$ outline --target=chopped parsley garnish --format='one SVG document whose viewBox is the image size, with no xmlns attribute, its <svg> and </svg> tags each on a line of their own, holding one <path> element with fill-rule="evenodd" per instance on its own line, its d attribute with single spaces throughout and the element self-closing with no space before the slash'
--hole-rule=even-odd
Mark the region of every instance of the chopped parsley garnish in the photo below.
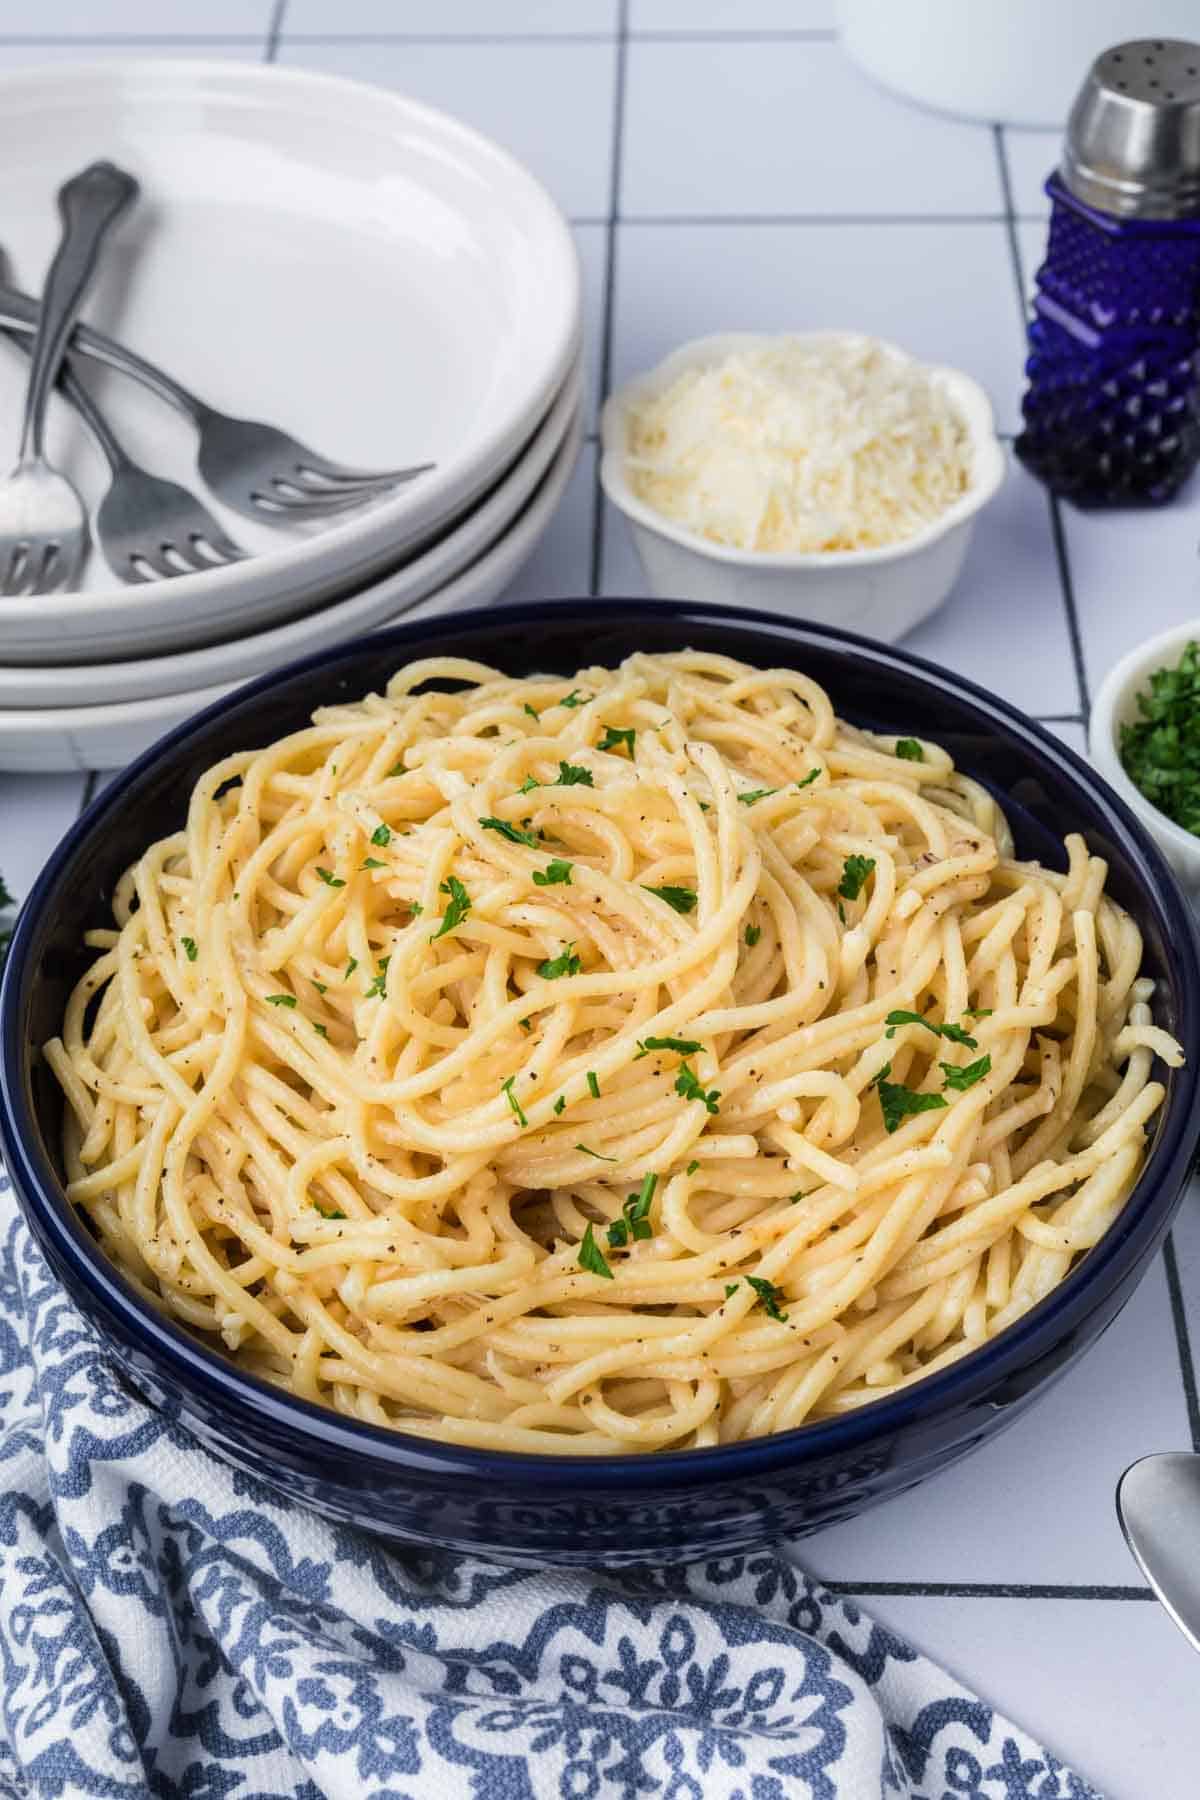
<svg viewBox="0 0 1200 1800">
<path fill-rule="evenodd" d="M 312 984 L 319 994 L 324 995 L 327 991 L 327 985 L 312 977 Z"/>
<path fill-rule="evenodd" d="M 747 947 L 753 948 L 760 940 L 762 933 L 762 927 L 755 925 L 747 925 L 744 936 Z"/>
<path fill-rule="evenodd" d="M 1200 643 L 1190 641 L 1175 666 L 1159 668 L 1149 676 L 1149 685 L 1137 694 L 1138 720 L 1120 727 L 1120 757 L 1126 772 L 1143 795 L 1172 821 L 1191 832 L 1200 834 Z"/>
<path fill-rule="evenodd" d="M 617 1248 L 625 1247 L 629 1240 L 642 1241 L 652 1238 L 653 1228 L 648 1216 L 658 1178 L 656 1174 L 650 1173 L 644 1178 L 640 1193 L 629 1193 L 623 1205 L 623 1217 L 609 1226 L 607 1236 L 610 1247 Z"/>
<path fill-rule="evenodd" d="M 895 755 L 902 760 L 921 762 L 925 760 L 923 747 L 918 740 L 911 738 L 897 739 L 895 746 Z"/>
<path fill-rule="evenodd" d="M 358 962 L 356 958 L 350 956 L 343 976 L 343 980 L 348 981 L 358 966 Z"/>
<path fill-rule="evenodd" d="M 345 1220 L 348 1216 L 343 1210 L 325 1206 L 320 1201 L 314 1200 L 312 1205 L 322 1218 L 328 1220 Z"/>
<path fill-rule="evenodd" d="M 986 1053 L 973 1063 L 961 1067 L 944 1062 L 940 1064 L 945 1077 L 945 1089 L 955 1091 L 964 1091 L 974 1085 L 989 1073 L 991 1068 L 991 1055 Z"/>
<path fill-rule="evenodd" d="M 593 773 L 585 767 L 560 760 L 557 781 L 548 785 L 578 786 L 594 787 Z"/>
<path fill-rule="evenodd" d="M 366 870 L 381 869 L 387 866 L 385 862 L 380 859 L 368 856 L 364 860 L 361 866 L 362 870 Z"/>
<path fill-rule="evenodd" d="M 698 1161 L 694 1160 L 687 1165 L 685 1173 L 689 1177 L 699 1170 L 700 1165 Z"/>
<path fill-rule="evenodd" d="M 618 1161 L 616 1157 L 597 1152 L 581 1142 L 573 1146 L 576 1150 L 594 1159 L 614 1163 Z"/>
<path fill-rule="evenodd" d="M 314 1031 L 316 1032 L 324 1039 L 328 1039 L 328 1031 L 324 1024 L 319 1022 L 313 1021 L 312 1023 Z"/>
<path fill-rule="evenodd" d="M 941 1094 L 919 1093 L 902 1084 L 888 1082 L 887 1078 L 892 1065 L 888 1062 L 870 1084 L 878 1089 L 882 1116 L 886 1131 L 891 1135 L 898 1129 L 906 1117 L 947 1107 L 947 1102 Z"/>
<path fill-rule="evenodd" d="M 528 1126 L 528 1119 L 514 1091 L 515 1076 L 510 1076 L 502 1085 L 502 1090 L 505 1094 L 510 1108 L 522 1130 Z"/>
<path fill-rule="evenodd" d="M 578 1260 L 581 1269 L 607 1279 L 613 1279 L 613 1273 L 595 1239 L 593 1225 L 589 1223 L 579 1247 Z"/>
<path fill-rule="evenodd" d="M 423 907 L 421 903 L 416 901 L 408 902 L 410 912 L 414 918 L 420 917 L 423 913 Z"/>
<path fill-rule="evenodd" d="M 366 997 L 384 997 L 386 990 L 386 980 L 387 970 L 390 960 L 390 956 L 384 956 L 379 961 L 377 974 L 366 991 Z"/>
<path fill-rule="evenodd" d="M 572 709 L 586 704 L 590 696 L 582 695 L 578 689 L 572 690 L 570 694 L 556 704 L 565 708 Z"/>
<path fill-rule="evenodd" d="M 431 934 L 430 941 L 435 941 L 457 927 L 465 920 L 471 909 L 471 900 L 463 884 L 457 877 L 451 875 L 440 886 L 440 891 L 449 895 L 449 902 L 438 929 Z"/>
<path fill-rule="evenodd" d="M 736 1292 L 739 1285 L 738 1280 L 725 1284 L 725 1298 L 728 1299 Z"/>
<path fill-rule="evenodd" d="M 961 1025 L 951 1023 L 939 1024 L 918 1013 L 898 1008 L 888 1013 L 885 1022 L 886 1027 L 885 1036 L 890 1040 L 899 1027 L 910 1024 L 920 1025 L 930 1032 L 947 1040 L 958 1043 L 969 1049 L 977 1049 L 977 1041 L 967 1033 Z"/>
<path fill-rule="evenodd" d="M 638 1053 L 633 1060 L 638 1060 L 654 1051 L 666 1050 L 675 1052 L 683 1056 L 699 1053 L 703 1047 L 702 1042 L 670 1036 L 650 1036 L 645 1040 L 638 1040 Z"/>
<path fill-rule="evenodd" d="M 636 733 L 635 728 L 615 728 L 608 726 L 597 746 L 600 751 L 614 751 L 624 744 L 633 758 Z"/>
<path fill-rule="evenodd" d="M 536 721 L 539 719 L 539 714 L 530 703 L 525 702 L 522 709 L 524 713 Z"/>
<path fill-rule="evenodd" d="M 517 792 L 522 795 L 526 794 L 538 788 L 541 785 L 531 774 L 526 776 Z"/>
<path fill-rule="evenodd" d="M 645 890 L 655 894 L 662 899 L 678 913 L 685 915 L 694 910 L 698 902 L 698 897 L 695 891 L 685 887 L 672 885 L 654 886 L 647 884 L 641 884 Z"/>
<path fill-rule="evenodd" d="M 586 1077 L 589 1090 L 592 1097 L 598 1099 L 600 1096 L 600 1090 L 598 1078 L 595 1072 L 589 1070 Z"/>
<path fill-rule="evenodd" d="M 765 1311 L 770 1318 L 778 1322 L 787 1322 L 788 1315 L 780 1310 L 779 1301 L 782 1297 L 782 1290 L 765 1278 L 748 1275 L 744 1278 L 762 1302 Z"/>
<path fill-rule="evenodd" d="M 346 884 L 344 879 L 338 877 L 326 868 L 318 866 L 316 872 L 320 880 L 326 885 L 332 888 L 343 888 Z"/>
<path fill-rule="evenodd" d="M 765 797 L 769 797 L 779 792 L 779 788 L 762 788 L 740 793 L 736 796 L 740 804 L 752 806 Z"/>
<path fill-rule="evenodd" d="M 837 891 L 842 898 L 851 901 L 857 899 L 868 877 L 876 866 L 875 859 L 860 855 L 852 854 L 845 859 L 842 874 Z"/>
<path fill-rule="evenodd" d="M 379 825 L 371 835 L 370 842 L 377 847 L 386 847 L 390 842 L 392 835 L 390 827 L 385 823 Z"/>
<path fill-rule="evenodd" d="M 393 764 L 386 773 L 385 779 L 391 779 L 403 775 L 405 771 L 404 765 L 402 759 Z"/>
<path fill-rule="evenodd" d="M 690 1066 L 685 1062 L 679 1070 L 674 1084 L 676 1092 L 683 1098 L 700 1102 L 711 1116 L 719 1112 L 720 1091 L 716 1089 L 706 1092 Z"/>
<path fill-rule="evenodd" d="M 494 831 L 512 843 L 534 848 L 538 847 L 538 839 L 532 834 L 516 827 L 498 818 L 489 816 L 479 819 L 480 825 L 485 829 Z"/>
<path fill-rule="evenodd" d="M 553 1110 L 556 1115 L 561 1115 L 567 1105 L 565 1095 L 560 1094 L 554 1104 Z"/>
<path fill-rule="evenodd" d="M 266 1002 L 271 1005 L 294 1009 L 297 1005 L 297 999 L 293 994 L 280 993 L 266 996 Z"/>
<path fill-rule="evenodd" d="M 536 973 L 544 979 L 551 980 L 578 974 L 582 967 L 581 959 L 574 953 L 574 944 L 569 944 L 558 957 L 546 960 L 538 965 Z"/>
<path fill-rule="evenodd" d="M 963 1015 L 974 1018 L 983 1018 L 992 1016 L 994 1009 L 988 1008 L 966 1008 Z"/>
<path fill-rule="evenodd" d="M 797 783 L 798 790 L 803 790 L 817 780 L 821 772 L 819 764 L 809 772 L 804 779 Z"/>
<path fill-rule="evenodd" d="M 572 885 L 571 876 L 573 865 L 570 861 L 557 859 L 551 861 L 544 871 L 538 870 L 533 871 L 532 879 L 534 884 L 540 887 L 547 887 L 557 885 Z"/>
<path fill-rule="evenodd" d="M 180 940 L 188 961 L 194 963 L 198 957 L 198 947 L 194 939 L 189 936 L 183 936 Z"/>
</svg>

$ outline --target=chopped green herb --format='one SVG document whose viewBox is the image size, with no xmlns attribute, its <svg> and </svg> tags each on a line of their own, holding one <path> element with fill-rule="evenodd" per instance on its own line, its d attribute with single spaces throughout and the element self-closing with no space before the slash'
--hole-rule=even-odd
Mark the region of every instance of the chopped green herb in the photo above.
<svg viewBox="0 0 1200 1800">
<path fill-rule="evenodd" d="M 650 1036 L 645 1040 L 638 1040 L 638 1053 L 633 1060 L 639 1060 L 650 1052 L 663 1050 L 675 1052 L 683 1056 L 699 1053 L 703 1047 L 702 1042 L 670 1036 L 657 1037 Z"/>
<path fill-rule="evenodd" d="M 1138 720 L 1120 727 L 1120 757 L 1127 774 L 1146 798 L 1165 815 L 1189 832 L 1200 833 L 1200 644 L 1190 640 L 1176 665 L 1157 669 L 1149 677 L 1149 685 L 1137 694 Z"/>
<path fill-rule="evenodd" d="M 629 1240 L 629 1224 L 624 1218 L 620 1218 L 609 1225 L 607 1232 L 607 1242 L 610 1248 L 625 1248 Z"/>
<path fill-rule="evenodd" d="M 329 870 L 319 866 L 316 871 L 319 879 L 326 885 L 332 888 L 343 888 L 346 884 L 344 879 L 337 877 Z"/>
<path fill-rule="evenodd" d="M 598 1160 L 615 1163 L 619 1160 L 615 1157 L 596 1152 L 581 1142 L 573 1146 L 576 1150 Z"/>
<path fill-rule="evenodd" d="M 324 995 L 327 991 L 327 985 L 313 978 L 312 984 L 319 994 Z"/>
<path fill-rule="evenodd" d="M 198 957 L 198 947 L 194 939 L 189 936 L 185 936 L 181 938 L 181 943 L 186 955 L 188 961 L 194 963 Z"/>
<path fill-rule="evenodd" d="M 613 1279 L 612 1271 L 595 1239 L 593 1227 L 589 1222 L 579 1249 L 578 1262 L 582 1270 L 609 1279 Z"/>
<path fill-rule="evenodd" d="M 838 886 L 838 894 L 844 899 L 853 901 L 857 899 L 868 877 L 876 866 L 875 859 L 859 855 L 850 855 L 845 859 L 841 879 Z"/>
<path fill-rule="evenodd" d="M 597 746 L 600 751 L 614 751 L 624 744 L 633 758 L 636 733 L 635 728 L 615 728 L 608 726 Z"/>
<path fill-rule="evenodd" d="M 844 925 L 846 922 L 846 916 L 843 904 L 839 898 L 837 905 L 837 914 L 840 922 Z"/>
<path fill-rule="evenodd" d="M 560 1094 L 554 1104 L 553 1110 L 556 1115 L 561 1115 L 567 1105 L 565 1095 Z"/>
<path fill-rule="evenodd" d="M 600 1090 L 598 1078 L 594 1071 L 588 1071 L 586 1076 L 588 1087 L 592 1097 L 598 1099 L 600 1096 Z"/>
<path fill-rule="evenodd" d="M 379 825 L 371 835 L 370 842 L 377 847 L 386 847 L 390 842 L 392 835 L 390 827 L 385 823 Z"/>
<path fill-rule="evenodd" d="M 887 1133 L 892 1134 L 899 1128 L 905 1117 L 946 1107 L 947 1103 L 942 1095 L 916 1092 L 902 1084 L 891 1083 L 886 1079 L 892 1066 L 888 1062 L 870 1084 L 878 1089 L 883 1120 Z"/>
<path fill-rule="evenodd" d="M 536 721 L 539 719 L 539 714 L 530 703 L 526 702 L 523 706 L 523 712 Z"/>
<path fill-rule="evenodd" d="M 403 775 L 405 771 L 404 765 L 402 759 L 393 764 L 386 773 L 385 779 L 391 779 Z"/>
<path fill-rule="evenodd" d="M 897 739 L 895 746 L 895 754 L 899 759 L 921 762 L 925 761 L 923 746 L 918 740 L 911 738 Z"/>
<path fill-rule="evenodd" d="M 797 783 L 798 790 L 803 790 L 817 780 L 821 772 L 819 764 L 809 772 L 804 779 Z"/>
<path fill-rule="evenodd" d="M 798 1190 L 789 1197 L 789 1203 L 794 1205 L 806 1197 L 804 1190 Z"/>
<path fill-rule="evenodd" d="M 780 1310 L 779 1301 L 782 1297 L 782 1290 L 765 1278 L 747 1275 L 745 1279 L 762 1302 L 768 1317 L 778 1322 L 787 1322 L 788 1315 Z"/>
<path fill-rule="evenodd" d="M 320 1201 L 313 1200 L 312 1205 L 324 1220 L 345 1220 L 348 1216 L 343 1210 L 324 1206 Z"/>
<path fill-rule="evenodd" d="M 568 861 L 557 859 L 551 861 L 544 871 L 536 870 L 532 874 L 533 883 L 541 888 L 557 885 L 572 885 L 571 874 L 574 865 Z"/>
<path fill-rule="evenodd" d="M 589 700 L 590 696 L 581 695 L 577 688 L 556 704 L 565 708 L 572 709 L 585 704 Z"/>
<path fill-rule="evenodd" d="M 294 1009 L 297 1005 L 297 999 L 293 994 L 280 993 L 266 996 L 266 1002 L 271 1005 Z"/>
<path fill-rule="evenodd" d="M 966 1008 L 963 1015 L 974 1018 L 983 1018 L 993 1016 L 993 1009 L 989 1008 Z"/>
<path fill-rule="evenodd" d="M 366 997 L 384 997 L 386 990 L 386 975 L 391 956 L 384 956 L 379 961 L 377 974 L 366 991 Z"/>
<path fill-rule="evenodd" d="M 639 1193 L 628 1195 L 625 1204 L 625 1210 L 632 1221 L 637 1222 L 647 1220 L 659 1177 L 654 1173 L 646 1173 Z"/>
<path fill-rule="evenodd" d="M 991 1071 L 991 1057 L 986 1052 L 982 1057 L 970 1064 L 961 1067 L 944 1062 L 940 1064 L 945 1077 L 945 1089 L 955 1091 L 964 1091 L 974 1085 Z"/>
<path fill-rule="evenodd" d="M 685 915 L 694 910 L 698 902 L 698 897 L 695 891 L 685 887 L 672 885 L 656 886 L 641 884 L 645 890 L 655 894 L 662 899 L 677 912 Z"/>
<path fill-rule="evenodd" d="M 512 843 L 534 848 L 538 847 L 538 839 L 531 833 L 521 830 L 498 818 L 489 816 L 479 819 L 480 825 L 485 829 L 494 831 Z"/>
<path fill-rule="evenodd" d="M 348 981 L 358 966 L 358 962 L 356 958 L 350 956 L 343 976 L 343 980 Z"/>
<path fill-rule="evenodd" d="M 747 925 L 744 936 L 747 947 L 753 948 L 760 940 L 762 933 L 762 927 L 755 925 Z"/>
<path fill-rule="evenodd" d="M 593 773 L 585 767 L 560 760 L 558 777 L 555 783 L 549 784 L 568 786 L 577 785 L 594 787 Z"/>
<path fill-rule="evenodd" d="M 573 944 L 569 944 L 557 958 L 542 961 L 537 968 L 537 974 L 544 979 L 550 980 L 578 974 L 582 967 L 581 959 L 573 953 Z"/>
<path fill-rule="evenodd" d="M 513 1090 L 516 1077 L 511 1075 L 502 1085 L 502 1090 L 505 1094 L 510 1108 L 522 1129 L 528 1127 L 528 1119 L 522 1108 L 520 1103 Z"/>
<path fill-rule="evenodd" d="M 319 1022 L 313 1021 L 312 1023 L 314 1031 L 316 1032 L 324 1039 L 328 1039 L 328 1031 L 324 1024 Z"/>
<path fill-rule="evenodd" d="M 738 1280 L 730 1283 L 725 1283 L 725 1298 L 728 1299 L 736 1292 L 739 1285 Z"/>
<path fill-rule="evenodd" d="M 698 1161 L 694 1160 L 687 1165 L 685 1173 L 689 1177 L 699 1170 L 700 1165 Z"/>
<path fill-rule="evenodd" d="M 706 813 L 712 810 L 710 804 L 703 801 L 698 801 L 699 808 L 702 812 Z"/>
<path fill-rule="evenodd" d="M 890 1040 L 899 1027 L 910 1024 L 920 1025 L 930 1032 L 947 1040 L 958 1043 L 969 1049 L 977 1049 L 977 1041 L 966 1033 L 961 1025 L 951 1023 L 939 1024 L 918 1013 L 898 1008 L 888 1013 L 885 1020 L 886 1029 L 885 1036 Z"/>
<path fill-rule="evenodd" d="M 408 902 L 410 912 L 414 918 L 420 917 L 423 913 L 423 907 L 421 903 L 416 901 Z"/>
<path fill-rule="evenodd" d="M 365 870 L 382 869 L 387 867 L 385 862 L 379 859 L 367 855 L 362 864 L 360 869 Z"/>
<path fill-rule="evenodd" d="M 523 795 L 536 789 L 541 785 L 531 774 L 526 776 L 517 792 Z"/>
<path fill-rule="evenodd" d="M 440 885 L 440 891 L 449 894 L 449 902 L 438 929 L 431 934 L 430 941 L 435 941 L 454 929 L 464 921 L 471 909 L 471 900 L 463 884 L 457 877 L 451 875 Z"/>
<path fill-rule="evenodd" d="M 527 1017 L 518 1021 L 520 1027 L 524 1032 L 529 1033 L 532 1029 L 531 1020 Z"/>
<path fill-rule="evenodd" d="M 753 806 L 763 798 L 772 796 L 781 790 L 777 788 L 762 788 L 740 793 L 737 797 L 739 803 L 749 806 Z"/>
<path fill-rule="evenodd" d="M 703 1104 L 710 1115 L 716 1115 L 719 1111 L 720 1091 L 716 1089 L 706 1092 L 690 1066 L 684 1062 L 679 1070 L 674 1084 L 676 1092 L 686 1099 L 698 1101 Z"/>
</svg>

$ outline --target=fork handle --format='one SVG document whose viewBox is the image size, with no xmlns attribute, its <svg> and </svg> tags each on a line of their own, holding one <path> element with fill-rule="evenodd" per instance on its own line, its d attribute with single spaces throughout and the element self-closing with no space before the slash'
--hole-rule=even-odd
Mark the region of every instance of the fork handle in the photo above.
<svg viewBox="0 0 1200 1800">
<path fill-rule="evenodd" d="M 48 400 L 81 304 L 95 270 L 103 238 L 140 192 L 134 178 L 108 161 L 96 162 L 66 182 L 59 191 L 58 204 L 63 234 L 47 275 L 33 350 L 19 452 L 20 462 L 41 458 Z"/>
</svg>

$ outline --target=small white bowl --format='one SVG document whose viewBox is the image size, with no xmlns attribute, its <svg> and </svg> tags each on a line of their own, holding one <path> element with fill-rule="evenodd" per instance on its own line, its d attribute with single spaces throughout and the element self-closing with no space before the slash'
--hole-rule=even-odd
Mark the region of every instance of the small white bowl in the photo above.
<svg viewBox="0 0 1200 1800">
<path fill-rule="evenodd" d="M 1169 819 L 1141 793 L 1122 766 L 1119 747 L 1121 726 L 1138 721 L 1137 695 L 1148 688 L 1150 675 L 1159 669 L 1177 665 L 1189 641 L 1200 640 L 1200 619 L 1195 619 L 1154 636 L 1126 656 L 1106 676 L 1093 702 L 1089 728 L 1089 754 L 1094 765 L 1150 832 L 1195 904 L 1200 904 L 1200 838 Z"/>
<path fill-rule="evenodd" d="M 716 544 L 664 517 L 633 494 L 626 469 L 631 407 L 663 391 L 685 368 L 712 366 L 733 353 L 770 345 L 780 334 L 727 333 L 695 340 L 679 348 L 653 370 L 612 394 L 603 408 L 601 480 L 606 496 L 625 514 L 652 594 L 663 597 L 752 607 L 896 641 L 946 600 L 962 568 L 977 513 L 998 490 L 1006 473 L 1005 455 L 996 435 L 991 404 L 977 382 L 949 367 L 919 365 L 940 387 L 967 427 L 974 455 L 971 489 L 925 529 L 892 547 L 799 553 L 747 551 Z M 863 342 L 862 333 L 814 331 L 785 334 L 791 339 L 810 346 Z M 889 356 L 910 365 L 917 360 L 884 340 L 869 340 Z"/>
</svg>

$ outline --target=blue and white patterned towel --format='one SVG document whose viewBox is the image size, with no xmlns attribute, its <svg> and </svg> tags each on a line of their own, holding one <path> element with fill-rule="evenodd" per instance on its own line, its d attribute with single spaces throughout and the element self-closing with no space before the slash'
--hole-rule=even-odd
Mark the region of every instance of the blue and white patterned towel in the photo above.
<svg viewBox="0 0 1200 1800">
<path fill-rule="evenodd" d="M 1093 1789 L 894 1635 L 769 1553 L 641 1575 L 515 1572 L 481 1560 L 436 1553 L 397 1553 L 281 1501 L 255 1481 L 232 1473 L 126 1391 L 37 1252 L 0 1174 L 0 1794 L 181 1800 L 786 1800 L 1100 1800 Z"/>
</svg>

